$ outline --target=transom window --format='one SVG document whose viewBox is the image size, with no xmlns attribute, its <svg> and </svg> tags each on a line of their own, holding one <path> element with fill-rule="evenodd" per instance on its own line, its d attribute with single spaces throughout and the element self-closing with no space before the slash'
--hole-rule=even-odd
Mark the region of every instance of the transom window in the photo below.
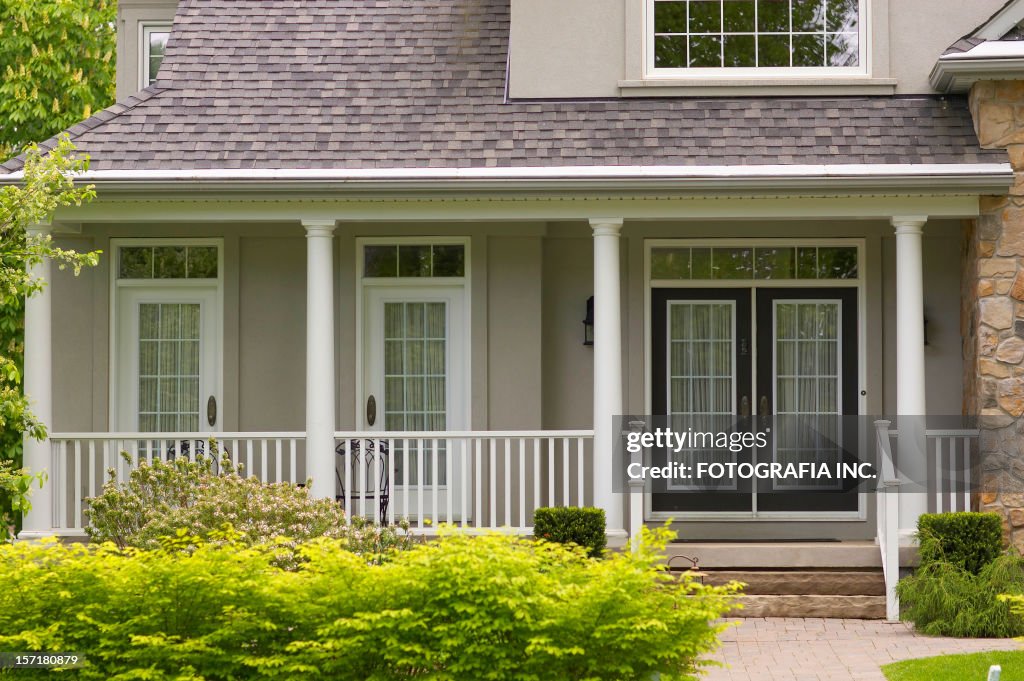
<svg viewBox="0 0 1024 681">
<path fill-rule="evenodd" d="M 364 276 L 372 278 L 420 278 L 465 277 L 465 246 L 461 244 L 411 244 L 367 245 L 364 250 Z"/>
<path fill-rule="evenodd" d="M 861 66 L 863 37 L 861 0 L 648 0 L 653 22 L 651 66 L 656 70 L 731 69 L 784 69 L 803 68 L 848 70 Z"/>
<path fill-rule="evenodd" d="M 655 247 L 650 252 L 651 279 L 658 280 L 841 280 L 858 278 L 858 249 L 854 246 L 780 246 L 758 247 Z"/>
<path fill-rule="evenodd" d="M 125 246 L 119 249 L 118 279 L 216 279 L 218 275 L 218 248 L 214 246 L 172 246 Z"/>
</svg>

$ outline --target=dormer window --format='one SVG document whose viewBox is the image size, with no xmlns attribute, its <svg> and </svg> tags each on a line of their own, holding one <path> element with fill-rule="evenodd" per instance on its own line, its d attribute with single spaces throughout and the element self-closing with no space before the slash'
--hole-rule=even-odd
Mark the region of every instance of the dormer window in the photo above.
<svg viewBox="0 0 1024 681">
<path fill-rule="evenodd" d="M 647 74 L 655 76 L 739 75 L 744 76 L 840 75 L 864 72 L 864 0 L 647 0 L 648 20 Z"/>
<path fill-rule="evenodd" d="M 170 33 L 171 25 L 164 23 L 142 24 L 140 55 L 141 59 L 140 72 L 141 87 L 145 87 L 154 83 L 164 56 L 166 45 Z"/>
</svg>

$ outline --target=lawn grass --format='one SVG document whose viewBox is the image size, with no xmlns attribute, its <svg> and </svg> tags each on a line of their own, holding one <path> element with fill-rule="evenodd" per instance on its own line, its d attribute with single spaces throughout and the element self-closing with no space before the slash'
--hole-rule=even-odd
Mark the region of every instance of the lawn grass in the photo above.
<svg viewBox="0 0 1024 681">
<path fill-rule="evenodd" d="M 882 670 L 888 681 L 985 681 L 990 665 L 1000 665 L 1002 669 L 1000 681 L 1024 681 L 1024 650 L 992 652 L 941 656 L 901 661 L 883 666 Z"/>
</svg>

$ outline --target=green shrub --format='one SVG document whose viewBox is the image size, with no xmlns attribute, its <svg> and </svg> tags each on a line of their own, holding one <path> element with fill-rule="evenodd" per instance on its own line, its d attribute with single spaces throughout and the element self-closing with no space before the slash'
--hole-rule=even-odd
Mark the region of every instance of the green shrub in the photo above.
<svg viewBox="0 0 1024 681">
<path fill-rule="evenodd" d="M 951 563 L 975 574 L 979 573 L 983 567 L 997 558 L 1003 550 L 1002 525 L 1000 515 L 993 513 L 956 512 L 956 513 L 922 514 L 918 519 L 919 553 L 922 565 L 938 561 Z"/>
<path fill-rule="evenodd" d="M 1024 594 L 1024 558 L 1017 555 L 1006 555 L 998 557 L 986 565 L 976 575 L 949 561 L 933 560 L 922 564 L 915 574 L 901 580 L 896 587 L 902 609 L 901 618 L 913 622 L 917 629 L 929 635 L 964 637 L 1010 637 L 1024 635 L 1024 618 L 1012 612 L 1009 604 L 999 597 L 1003 594 Z"/>
<path fill-rule="evenodd" d="M 96 542 L 111 541 L 119 547 L 159 548 L 162 538 L 180 533 L 206 540 L 227 525 L 239 534 L 243 543 L 251 545 L 269 542 L 275 538 L 286 537 L 288 541 L 278 543 L 279 565 L 293 568 L 298 556 L 296 549 L 299 542 L 316 537 L 342 538 L 351 551 L 380 561 L 393 550 L 407 548 L 413 539 L 404 522 L 398 527 L 381 527 L 356 516 L 348 523 L 341 506 L 332 500 L 311 498 L 308 488 L 286 483 L 262 483 L 254 477 L 244 478 L 236 472 L 228 459 L 222 460 L 216 473 L 210 457 L 197 456 L 195 461 L 179 458 L 169 462 L 140 462 L 122 486 L 113 477 L 106 483 L 100 496 L 89 499 L 87 534 Z M 211 452 L 216 452 L 216 443 L 211 442 Z"/>
<path fill-rule="evenodd" d="M 272 567 L 273 547 L 241 545 L 221 535 L 217 544 L 198 541 L 190 554 L 177 550 L 175 543 L 193 538 L 170 539 L 162 550 L 117 549 L 113 544 L 67 545 L 18 544 L 0 547 L 0 650 L 78 651 L 87 654 L 87 666 L 75 673 L 82 679 L 282 679 L 391 680 L 415 678 L 448 679 L 531 679 L 536 681 L 645 679 L 660 671 L 662 680 L 692 678 L 717 643 L 717 634 L 726 626 L 717 621 L 730 607 L 735 587 L 706 587 L 687 579 L 678 581 L 665 571 L 662 553 L 671 533 L 647 533 L 642 551 L 617 553 L 602 561 L 589 560 L 581 549 L 501 535 L 450 534 L 398 554 L 389 562 L 374 565 L 343 549 L 337 539 L 315 539 L 300 548 L 306 560 L 295 572 Z M 45 670 L 23 670 L 20 679 L 50 678 Z"/>
<path fill-rule="evenodd" d="M 536 509 L 534 515 L 534 537 L 548 541 L 569 544 L 575 544 L 585 549 L 591 557 L 602 557 L 607 542 L 605 513 L 603 509 L 588 507 L 542 507 Z"/>
</svg>

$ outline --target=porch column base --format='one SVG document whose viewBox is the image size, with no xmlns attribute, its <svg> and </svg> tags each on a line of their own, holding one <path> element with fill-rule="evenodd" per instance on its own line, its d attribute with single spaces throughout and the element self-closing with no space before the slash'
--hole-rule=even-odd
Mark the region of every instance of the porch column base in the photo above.
<svg viewBox="0 0 1024 681">
<path fill-rule="evenodd" d="M 626 547 L 629 543 L 629 533 L 623 529 L 606 529 L 607 547 L 610 549 L 617 550 Z"/>
</svg>

